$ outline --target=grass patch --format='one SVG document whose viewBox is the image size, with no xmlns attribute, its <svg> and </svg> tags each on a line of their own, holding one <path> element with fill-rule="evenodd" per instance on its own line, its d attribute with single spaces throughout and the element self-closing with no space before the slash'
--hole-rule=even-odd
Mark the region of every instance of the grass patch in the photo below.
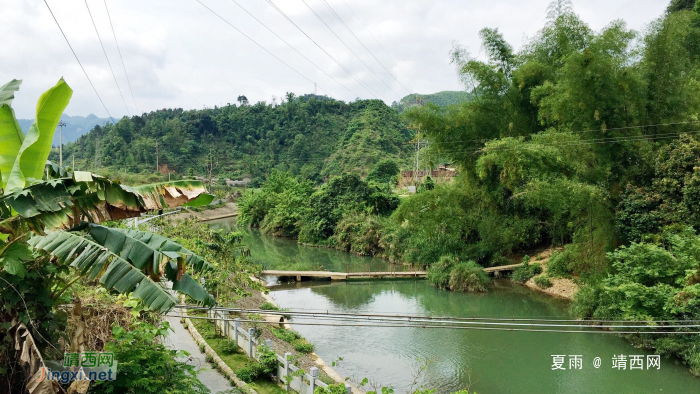
<svg viewBox="0 0 700 394">
<path fill-rule="evenodd" d="M 205 340 L 209 345 L 230 368 L 234 371 L 249 367 L 254 364 L 242 350 L 233 344 L 233 341 L 228 340 L 215 334 L 214 325 L 210 322 L 205 320 L 193 319 L 192 322 Z M 260 394 L 287 394 L 286 391 L 275 383 L 262 379 L 248 384 Z"/>
</svg>

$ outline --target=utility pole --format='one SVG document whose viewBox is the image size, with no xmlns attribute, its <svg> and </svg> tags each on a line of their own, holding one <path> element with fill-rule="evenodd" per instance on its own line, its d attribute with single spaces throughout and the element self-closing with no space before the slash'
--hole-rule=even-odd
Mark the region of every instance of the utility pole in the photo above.
<svg viewBox="0 0 700 394">
<path fill-rule="evenodd" d="M 421 124 L 419 124 L 417 129 L 415 141 L 415 162 L 414 179 L 416 186 L 418 182 L 419 161 L 420 141 L 420 134 Z"/>
<path fill-rule="evenodd" d="M 72 157 L 72 166 L 71 168 L 74 173 L 75 170 L 75 156 L 73 152 Z"/>
<path fill-rule="evenodd" d="M 318 95 L 317 94 L 317 85 L 318 84 L 314 83 L 314 96 Z"/>
<path fill-rule="evenodd" d="M 59 143 L 59 166 L 61 167 L 63 166 L 62 161 L 62 130 L 65 125 L 66 127 L 66 125 L 61 119 L 58 124 L 59 128 L 60 126 Z"/>
<path fill-rule="evenodd" d="M 155 143 L 156 157 L 156 172 L 158 172 L 159 168 L 159 158 L 158 145 L 158 141 L 157 138 Z"/>
</svg>

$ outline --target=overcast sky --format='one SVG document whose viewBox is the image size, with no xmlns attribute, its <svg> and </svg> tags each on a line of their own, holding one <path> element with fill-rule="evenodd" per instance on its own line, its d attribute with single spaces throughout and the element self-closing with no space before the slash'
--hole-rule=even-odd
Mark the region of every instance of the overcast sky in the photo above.
<svg viewBox="0 0 700 394">
<path fill-rule="evenodd" d="M 116 117 L 168 107 L 200 108 L 233 103 L 240 94 L 252 101 L 271 101 L 289 92 L 297 94 L 312 93 L 317 82 L 317 92 L 347 101 L 377 97 L 389 103 L 411 93 L 426 93 L 461 89 L 454 67 L 449 62 L 449 53 L 454 41 L 464 45 L 477 57 L 481 51 L 478 33 L 482 27 L 498 28 L 512 45 L 519 48 L 543 26 L 550 0 L 270 0 L 337 61 L 342 68 L 298 30 L 265 0 L 200 0 L 205 4 L 302 75 L 294 71 L 220 19 L 196 0 L 106 0 L 133 92 L 132 97 L 107 16 L 104 0 L 87 0 L 126 104 L 122 100 L 91 21 L 84 0 L 47 0 L 50 6 L 111 115 Z M 37 97 L 63 76 L 75 91 L 66 112 L 71 115 L 107 115 L 42 0 L 0 0 L 0 86 L 15 77 L 24 81 L 13 105 L 19 118 L 33 118 Z M 664 12 L 669 0 L 574 0 L 575 11 L 593 28 L 598 30 L 614 19 L 624 19 L 630 28 L 641 31 Z M 236 3 L 241 5 L 316 65 L 309 62 L 243 11 Z M 305 1 L 349 47 L 354 54 L 305 5 Z M 362 44 L 346 28 L 333 12 L 337 13 Z"/>
</svg>

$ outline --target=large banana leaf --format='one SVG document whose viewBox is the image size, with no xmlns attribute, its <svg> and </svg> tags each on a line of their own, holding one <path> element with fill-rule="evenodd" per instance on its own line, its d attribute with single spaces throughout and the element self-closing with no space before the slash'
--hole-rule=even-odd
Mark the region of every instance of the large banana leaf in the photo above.
<svg viewBox="0 0 700 394">
<path fill-rule="evenodd" d="M 10 106 L 14 98 L 14 94 L 19 88 L 22 81 L 14 79 L 0 88 L 0 188 L 5 188 L 18 153 L 24 140 L 24 134 L 17 121 L 13 110 Z"/>
<path fill-rule="evenodd" d="M 88 236 L 77 233 L 61 231 L 41 236 L 34 236 L 29 241 L 30 245 L 37 249 L 42 250 L 54 256 L 62 263 L 68 263 L 82 274 L 91 279 L 99 278 L 101 284 L 108 289 L 115 289 L 120 292 L 124 293 L 133 291 L 133 295 L 143 300 L 144 304 L 151 309 L 164 313 L 170 310 L 178 301 L 173 295 L 143 272 L 123 258 L 94 241 Z"/>
<path fill-rule="evenodd" d="M 37 103 L 35 120 L 22 143 L 5 186 L 5 194 L 21 191 L 26 185 L 29 178 L 41 179 L 44 167 L 51 148 L 54 132 L 64 110 L 68 104 L 73 91 L 62 78 L 55 86 L 43 93 Z"/>
<path fill-rule="evenodd" d="M 122 233 L 126 236 L 142 242 L 152 248 L 165 253 L 176 253 L 182 256 L 186 256 L 186 264 L 194 268 L 195 272 L 204 272 L 212 270 L 213 266 L 208 262 L 193 252 L 185 248 L 166 237 L 156 234 L 139 230 L 114 228 L 113 231 Z"/>
<path fill-rule="evenodd" d="M 75 171 L 70 178 L 64 178 L 42 181 L 0 198 L 0 204 L 14 209 L 23 221 L 28 224 L 33 231 L 41 234 L 46 230 L 71 229 L 83 222 L 99 223 L 105 221 L 136 217 L 148 211 L 201 201 L 211 200 L 212 196 L 206 193 L 204 185 L 198 181 L 185 180 L 134 187 L 123 186 L 106 178 L 87 172 Z"/>
<path fill-rule="evenodd" d="M 89 225 L 88 231 L 91 237 L 99 244 L 128 261 L 155 280 L 162 276 L 173 282 L 173 289 L 181 291 L 204 305 L 211 306 L 215 304 L 213 297 L 209 294 L 185 272 L 186 267 L 190 267 L 196 272 L 202 272 L 212 269 L 211 264 L 195 254 L 169 239 L 149 232 L 111 228 L 97 225 Z"/>
</svg>

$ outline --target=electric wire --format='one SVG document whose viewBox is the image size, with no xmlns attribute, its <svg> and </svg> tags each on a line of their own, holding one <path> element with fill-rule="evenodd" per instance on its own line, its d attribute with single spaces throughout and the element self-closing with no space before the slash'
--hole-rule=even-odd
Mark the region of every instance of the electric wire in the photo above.
<svg viewBox="0 0 700 394">
<path fill-rule="evenodd" d="M 276 55 L 239 29 L 226 19 L 217 13 L 199 0 L 195 0 L 200 4 L 220 19 L 237 31 L 266 52 L 282 63 L 296 73 L 309 82 L 315 85 L 315 82 L 310 79 L 277 56 Z M 328 94 L 326 90 L 318 86 L 320 89 Z"/>
<path fill-rule="evenodd" d="M 305 0 L 301 0 L 306 6 L 322 23 L 334 35 L 367 69 L 379 79 L 379 81 L 392 91 L 395 95 L 399 96 L 399 94 L 391 88 L 391 86 L 384 82 L 384 80 L 368 65 L 362 59 L 356 52 L 352 50 L 348 44 L 340 37 L 335 32 L 323 19 Z"/>
<path fill-rule="evenodd" d="M 326 6 L 337 18 L 350 33 L 360 44 L 375 60 L 394 80 L 410 94 L 412 92 L 401 83 L 391 72 L 374 54 L 355 33 L 345 22 L 339 14 L 332 7 L 326 0 L 322 0 Z"/>
<path fill-rule="evenodd" d="M 337 65 L 373 96 L 378 99 L 378 95 L 369 86 L 359 79 L 347 68 L 338 61 L 334 57 L 312 38 L 300 27 L 282 10 L 274 3 L 270 0 L 266 0 L 268 4 L 269 4 L 288 21 L 297 29 L 303 34 L 333 61 Z"/>
<path fill-rule="evenodd" d="M 323 69 L 303 54 L 284 39 L 273 30 L 266 25 L 266 24 L 256 17 L 239 3 L 238 1 L 232 0 L 235 4 L 259 23 L 293 50 L 298 54 L 331 79 L 356 97 L 358 97 L 358 95 L 346 86 L 337 80 Z"/>
<path fill-rule="evenodd" d="M 128 85 L 130 91 L 133 99 L 137 114 L 141 113 L 136 102 L 132 87 L 130 81 L 120 49 L 117 38 L 113 23 L 112 24 L 111 16 L 109 12 L 106 0 L 104 0 L 104 3 L 108 18 L 118 51 L 119 56 L 124 70 Z"/>
<path fill-rule="evenodd" d="M 411 77 L 400 67 L 399 63 L 395 59 L 384 47 L 381 43 L 372 33 L 362 20 L 349 5 L 346 0 L 343 0 L 346 6 L 360 23 L 361 23 L 364 28 L 377 43 L 387 56 L 396 64 L 396 68 L 400 71 L 411 81 Z"/>
<path fill-rule="evenodd" d="M 220 307 L 208 307 L 192 305 L 176 305 L 175 308 L 179 309 L 204 311 L 208 310 L 226 312 L 268 314 L 272 315 L 323 318 L 360 318 L 364 320 L 373 319 L 406 319 L 411 322 L 426 321 L 439 321 L 452 323 L 457 322 L 470 323 L 476 321 L 488 321 L 501 322 L 500 324 L 512 325 L 506 322 L 525 322 L 529 321 L 538 322 L 554 322 L 558 323 L 575 322 L 579 325 L 590 325 L 590 323 L 666 323 L 700 323 L 700 320 L 650 320 L 646 321 L 632 320 L 606 320 L 558 319 L 522 318 L 488 317 L 484 316 L 464 317 L 436 316 L 378 313 L 360 313 L 332 312 L 320 310 L 312 311 L 302 309 L 288 310 L 269 310 L 242 308 Z M 644 328 L 650 328 L 655 326 L 651 326 L 645 325 Z M 668 326 L 656 326 L 657 327 L 670 327 Z M 617 325 L 613 327 L 625 327 Z M 681 327 L 688 327 L 688 325 L 684 325 Z"/>
<path fill-rule="evenodd" d="M 114 119 L 109 112 L 105 104 L 83 66 L 64 32 L 47 2 L 47 0 L 43 0 L 65 40 L 87 79 L 94 91 L 103 107 L 113 123 L 115 123 Z"/>
<path fill-rule="evenodd" d="M 591 132 L 602 131 L 602 132 L 643 128 L 648 128 L 664 126 L 673 126 L 680 125 L 693 124 L 700 123 L 700 120 L 696 120 L 692 121 L 688 121 L 669 123 L 651 124 L 635 126 L 630 126 L 613 128 L 599 129 L 593 129 L 570 131 L 558 131 L 552 135 L 559 134 L 577 134 Z M 435 144 L 437 145 L 459 143 L 464 142 L 484 142 L 496 140 L 492 138 L 490 139 L 476 139 L 460 140 L 441 142 L 431 142 L 431 144 Z M 415 142 L 406 142 L 405 145 L 411 145 L 415 144 Z"/>
<path fill-rule="evenodd" d="M 624 331 L 595 329 L 571 330 L 536 328 L 521 328 L 472 326 L 454 325 L 414 324 L 383 324 L 352 323 L 298 322 L 293 322 L 294 325 L 313 326 L 350 327 L 383 328 L 409 328 L 471 330 L 490 331 L 531 332 L 554 333 L 580 333 L 603 334 L 643 334 L 666 335 L 693 335 L 700 334 L 700 331 L 657 331 L 653 332 L 634 330 L 628 330 Z M 281 323 L 263 320 L 243 319 L 238 319 L 198 316 L 192 316 L 188 315 L 187 318 L 213 321 L 234 322 L 236 321 L 250 323 L 274 325 L 278 325 Z M 170 314 L 166 314 L 167 317 L 180 318 L 184 316 Z"/>
<path fill-rule="evenodd" d="M 119 93 L 122 100 L 125 106 L 128 115 L 131 116 L 127 105 L 114 72 L 110 62 L 106 51 L 100 36 L 94 20 L 89 7 L 87 0 L 85 0 L 85 4 L 96 33 L 106 59 L 110 70 L 112 74 Z"/>
</svg>

